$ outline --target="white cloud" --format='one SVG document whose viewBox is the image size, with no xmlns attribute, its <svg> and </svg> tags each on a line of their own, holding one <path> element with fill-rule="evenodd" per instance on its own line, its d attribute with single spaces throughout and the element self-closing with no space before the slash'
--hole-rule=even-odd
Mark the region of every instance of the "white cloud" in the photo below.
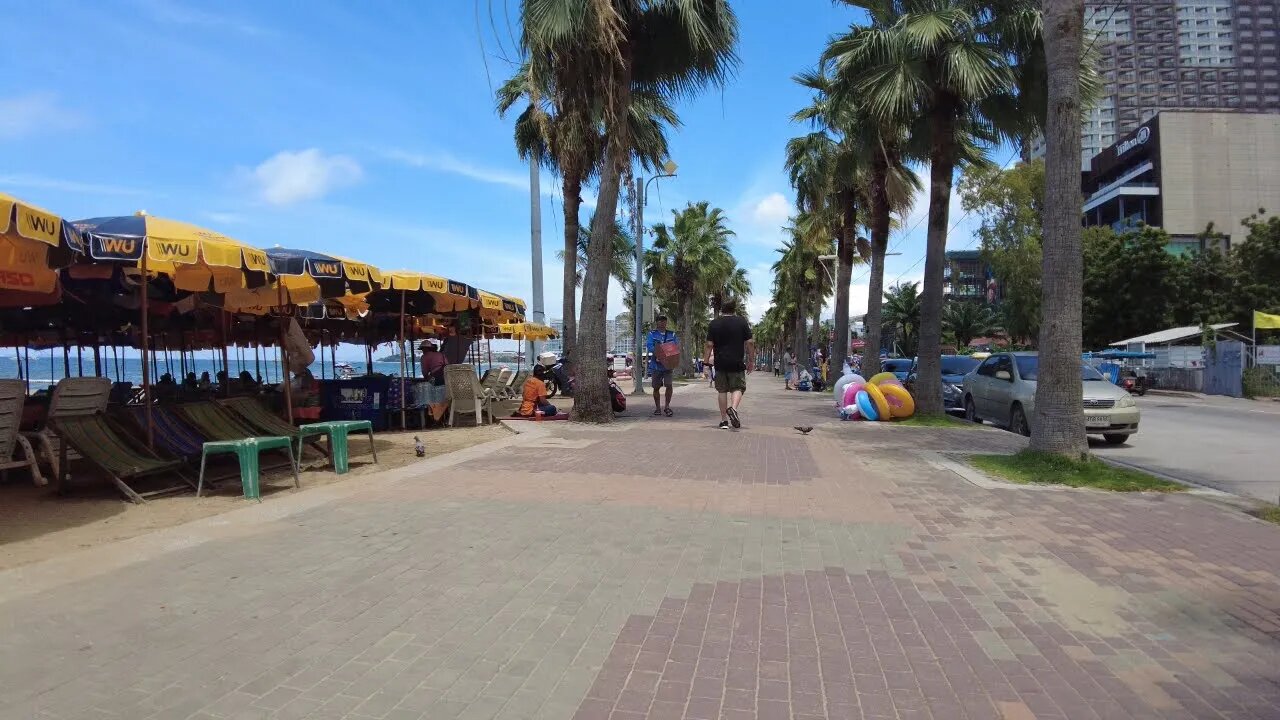
<svg viewBox="0 0 1280 720">
<path fill-rule="evenodd" d="M 233 16 L 208 12 L 189 6 L 164 0 L 135 0 L 135 4 L 155 22 L 174 25 L 197 27 L 218 30 L 222 29 L 253 36 L 269 34 L 267 30 L 259 26 Z"/>
<path fill-rule="evenodd" d="M 785 196 L 777 192 L 773 192 L 763 198 L 756 203 L 752 211 L 752 219 L 755 224 L 763 228 L 778 228 L 785 224 L 792 211 L 791 203 Z"/>
<path fill-rule="evenodd" d="M 103 195 L 137 195 L 152 194 L 140 189 L 114 185 L 87 183 L 62 179 L 18 174 L 0 175 L 0 186 L 47 190 L 71 193 Z"/>
<path fill-rule="evenodd" d="M 363 169 L 354 159 L 343 155 L 326 155 L 316 147 L 296 152 L 288 151 L 279 152 L 250 171 L 251 179 L 256 186 L 262 199 L 273 205 L 284 205 L 319 198 L 338 188 L 358 183 L 363 177 Z"/>
<path fill-rule="evenodd" d="M 244 217 L 236 213 L 213 211 L 206 211 L 201 214 L 206 218 L 216 223 L 223 224 L 238 224 L 244 222 Z"/>
<path fill-rule="evenodd" d="M 9 98 L 0 99 L 0 140 L 11 140 L 23 138 L 39 133 L 71 129 L 80 126 L 84 118 L 77 113 L 61 105 L 55 93 L 37 92 Z"/>
<path fill-rule="evenodd" d="M 484 166 L 457 157 L 447 152 L 433 153 L 422 153 L 394 148 L 379 148 L 374 151 L 384 159 L 411 167 L 453 174 L 481 182 L 502 186 L 528 193 L 530 184 L 530 177 L 527 169 L 519 171 Z M 558 178 L 543 172 L 540 176 L 540 192 L 543 196 L 561 199 L 561 184 Z M 583 207 L 594 208 L 596 203 L 596 195 L 592 192 L 584 190 L 582 194 Z"/>
</svg>

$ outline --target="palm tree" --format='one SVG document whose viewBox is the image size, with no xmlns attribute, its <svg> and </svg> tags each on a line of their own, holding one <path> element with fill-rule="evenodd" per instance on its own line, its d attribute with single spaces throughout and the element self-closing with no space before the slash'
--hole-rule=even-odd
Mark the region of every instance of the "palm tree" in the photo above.
<svg viewBox="0 0 1280 720">
<path fill-rule="evenodd" d="M 534 63 L 526 62 L 497 91 L 497 110 L 502 116 L 520 101 L 529 103 L 515 121 L 514 142 L 521 158 L 537 162 L 548 169 L 561 172 L 564 225 L 564 248 L 557 253 L 562 258 L 583 242 L 579 219 L 583 185 L 597 173 L 602 159 L 603 129 L 598 117 L 579 122 L 566 111 L 558 111 L 556 104 L 550 101 L 554 91 L 546 77 L 534 77 Z M 629 132 L 635 158 L 647 171 L 660 166 L 668 156 L 667 130 L 679 127 L 680 121 L 666 97 L 651 91 L 639 91 L 632 94 L 628 115 Z M 576 340 L 577 288 L 581 285 L 585 264 L 578 268 L 568 262 L 564 266 L 562 290 L 563 350 L 565 357 L 573 358 Z"/>
<path fill-rule="evenodd" d="M 855 253 L 863 262 L 870 257 L 870 248 L 866 240 L 857 237 L 858 209 L 866 206 L 866 170 L 870 149 L 861 142 L 866 139 L 860 132 L 856 114 L 849 103 L 833 103 L 829 92 L 830 80 L 823 65 L 817 71 L 798 74 L 793 80 L 814 92 L 811 103 L 793 116 L 793 120 L 811 123 L 818 130 L 789 141 L 786 148 L 786 164 L 792 184 L 797 192 L 797 208 L 813 215 L 831 228 L 836 238 L 837 270 L 834 283 L 835 288 L 834 337 L 843 339 L 834 343 L 832 364 L 839 368 L 843 364 L 848 350 L 849 324 L 849 294 Z"/>
<path fill-rule="evenodd" d="M 1000 138 L 1014 140 L 1025 138 L 1044 114 L 1043 96 L 1034 90 L 1043 77 L 1042 64 L 1034 62 L 1040 47 L 1040 14 L 1037 0 L 939 0 L 905 3 L 898 0 L 844 0 L 869 12 L 872 26 L 831 42 L 827 55 L 836 62 L 837 77 L 833 93 L 836 97 L 860 97 L 871 116 L 895 125 L 912 126 L 911 137 L 927 142 L 930 168 L 929 211 L 919 355 L 918 413 L 942 414 L 940 378 L 941 315 L 948 214 L 954 173 L 964 147 L 956 139 L 967 134 L 988 147 Z"/>
<path fill-rule="evenodd" d="M 821 309 L 832 288 L 828 275 L 820 266 L 819 256 L 830 254 L 834 248 L 834 240 L 829 227 L 820 214 L 802 213 L 794 217 L 786 228 L 790 237 L 777 252 L 782 256 L 774 263 L 775 285 L 775 296 L 784 299 L 790 319 L 794 324 L 794 347 L 801 366 L 806 368 L 810 354 L 810 339 L 817 336 Z M 812 334 L 806 327 L 806 321 L 812 318 Z"/>
<path fill-rule="evenodd" d="M 898 340 L 897 345 L 903 356 L 909 357 L 917 355 L 923 315 L 923 299 L 919 293 L 919 283 L 898 283 L 884 293 L 884 323 L 895 330 Z M 878 354 L 878 349 L 868 348 L 869 354 Z"/>
<path fill-rule="evenodd" d="M 975 302 L 951 300 L 944 307 L 942 320 L 944 328 L 954 336 L 959 349 L 966 348 L 974 338 L 990 336 L 1000 331 L 1000 319 L 998 313 L 990 306 Z"/>
<path fill-rule="evenodd" d="M 746 272 L 739 269 L 729 247 L 729 239 L 735 234 L 727 226 L 727 218 L 721 208 L 711 208 L 707 202 L 689 203 L 682 211 L 673 211 L 672 225 L 658 224 L 653 227 L 655 239 L 647 260 L 654 287 L 673 299 L 683 340 L 680 344 L 682 370 L 687 373 L 693 372 L 693 351 L 697 345 L 696 318 L 705 317 L 712 295 L 722 298 L 742 289 Z M 750 292 L 747 284 L 745 294 Z"/>
<path fill-rule="evenodd" d="M 1032 450 L 1079 457 L 1087 452 L 1082 404 L 1082 386 L 1079 378 L 1082 343 L 1082 287 L 1083 277 L 1082 234 L 1079 218 L 1081 198 L 1078 161 L 1081 136 L 1080 122 L 1082 103 L 1080 73 L 1083 27 L 1083 0 L 1057 0 L 1046 4 L 1046 49 L 1048 73 L 1049 114 L 1045 136 L 1047 144 L 1042 273 L 1042 326 L 1040 338 L 1040 375 L 1037 384 L 1031 443 Z"/>
<path fill-rule="evenodd" d="M 584 421 L 607 422 L 612 420 L 605 363 L 607 295 L 613 233 L 610 227 L 616 214 L 622 177 L 630 168 L 633 143 L 627 119 L 633 93 L 651 91 L 664 98 L 688 98 L 709 85 L 722 85 L 736 63 L 737 19 L 727 3 L 682 0 L 522 0 L 522 47 L 536 69 L 533 76 L 547 79 L 560 108 L 603 128 L 596 215 L 592 224 L 578 330 L 579 373 L 574 417 Z"/>
<path fill-rule="evenodd" d="M 625 298 L 630 299 L 634 285 L 634 272 L 635 242 L 630 233 L 624 226 L 615 221 L 614 228 L 612 264 L 609 276 L 623 288 Z M 589 231 L 585 228 L 580 228 L 577 249 L 575 284 L 580 285 L 584 276 L 587 263 L 586 253 L 589 242 Z M 564 251 L 560 249 L 556 255 L 563 262 L 565 258 Z"/>
</svg>

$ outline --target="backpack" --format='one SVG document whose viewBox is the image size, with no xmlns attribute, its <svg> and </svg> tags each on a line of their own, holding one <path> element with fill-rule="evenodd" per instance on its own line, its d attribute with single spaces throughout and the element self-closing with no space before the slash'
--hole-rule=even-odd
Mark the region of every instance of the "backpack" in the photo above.
<svg viewBox="0 0 1280 720">
<path fill-rule="evenodd" d="M 613 412 L 618 413 L 626 411 L 626 396 L 621 390 L 616 383 L 610 383 L 611 397 L 611 404 Z"/>
</svg>

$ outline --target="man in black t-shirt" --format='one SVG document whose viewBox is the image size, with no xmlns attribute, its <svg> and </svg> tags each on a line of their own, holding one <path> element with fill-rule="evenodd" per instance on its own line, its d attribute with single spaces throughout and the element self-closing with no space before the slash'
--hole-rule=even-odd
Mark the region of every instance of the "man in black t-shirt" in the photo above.
<svg viewBox="0 0 1280 720">
<path fill-rule="evenodd" d="M 754 345 L 750 326 L 746 319 L 736 315 L 737 306 L 734 301 L 726 301 L 722 306 L 720 315 L 710 323 L 706 345 L 706 356 L 714 358 L 715 381 L 721 417 L 720 429 L 740 428 L 741 424 L 738 409 L 746 388 L 746 375 L 752 371 L 753 365 L 749 360 L 754 357 Z"/>
</svg>

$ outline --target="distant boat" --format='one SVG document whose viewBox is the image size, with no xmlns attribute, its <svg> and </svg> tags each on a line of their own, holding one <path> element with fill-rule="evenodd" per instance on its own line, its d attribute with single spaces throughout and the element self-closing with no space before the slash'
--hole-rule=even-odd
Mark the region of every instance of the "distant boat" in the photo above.
<svg viewBox="0 0 1280 720">
<path fill-rule="evenodd" d="M 351 364 L 344 362 L 339 362 L 334 365 L 335 372 L 338 378 L 343 380 L 355 378 L 356 374 L 356 370 Z"/>
</svg>

